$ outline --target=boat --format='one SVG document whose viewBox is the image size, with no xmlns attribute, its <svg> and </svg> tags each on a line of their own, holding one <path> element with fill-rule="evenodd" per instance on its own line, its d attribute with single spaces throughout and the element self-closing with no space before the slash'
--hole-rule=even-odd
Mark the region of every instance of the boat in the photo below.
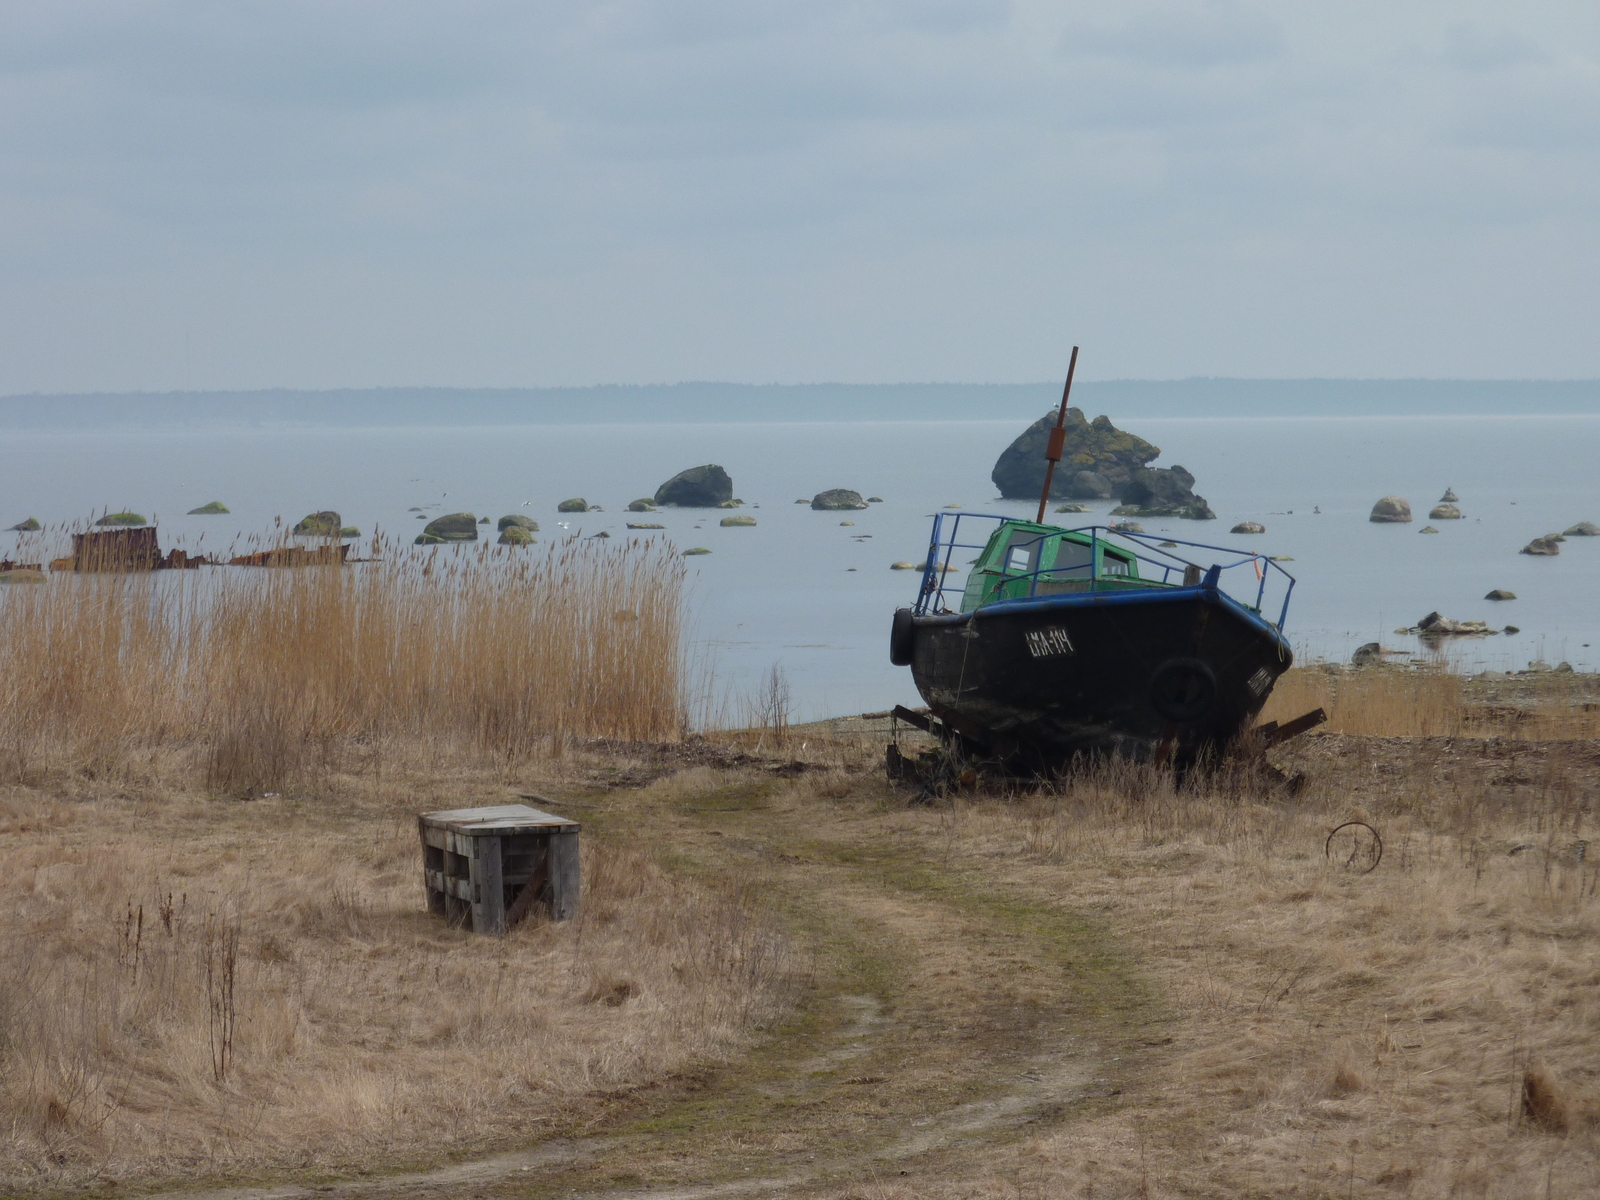
<svg viewBox="0 0 1600 1200">
<path fill-rule="evenodd" d="M 928 713 L 896 708 L 896 715 L 928 729 L 974 761 L 996 763 L 1013 775 L 1052 776 L 1079 759 L 1116 756 L 1183 769 L 1226 753 L 1252 727 L 1278 678 L 1294 663 L 1283 631 L 1295 579 L 1268 555 L 1097 525 L 1072 528 L 1044 523 L 1044 499 L 1037 520 L 965 511 L 936 513 L 916 602 L 895 612 L 890 639 L 891 662 L 909 667 Z M 1261 730 L 1267 741 L 1281 740 L 1321 719 L 1320 711 L 1285 725 Z M 1058 462 L 1062 443 L 1053 438 L 1048 453 Z"/>
</svg>

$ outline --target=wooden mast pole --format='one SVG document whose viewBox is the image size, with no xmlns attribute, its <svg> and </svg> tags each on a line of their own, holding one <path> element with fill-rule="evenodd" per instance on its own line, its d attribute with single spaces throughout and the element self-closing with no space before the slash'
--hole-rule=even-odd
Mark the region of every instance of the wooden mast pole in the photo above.
<svg viewBox="0 0 1600 1200">
<path fill-rule="evenodd" d="M 1047 467 L 1036 523 L 1043 524 L 1056 465 L 1062 458 L 1064 447 L 1064 425 L 1079 349 L 1075 345 L 1072 350 L 1067 377 L 1055 427 L 1050 431 L 1046 449 Z"/>
</svg>

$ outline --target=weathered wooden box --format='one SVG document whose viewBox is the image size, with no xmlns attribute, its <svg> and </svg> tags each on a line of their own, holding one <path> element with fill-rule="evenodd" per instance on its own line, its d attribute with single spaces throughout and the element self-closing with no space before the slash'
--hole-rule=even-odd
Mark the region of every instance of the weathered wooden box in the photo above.
<svg viewBox="0 0 1600 1200">
<path fill-rule="evenodd" d="M 552 920 L 565 920 L 575 915 L 580 900 L 579 823 L 520 804 L 421 813 L 418 819 L 424 859 L 424 880 L 429 910 L 481 933 L 501 934 L 540 906 Z"/>
</svg>

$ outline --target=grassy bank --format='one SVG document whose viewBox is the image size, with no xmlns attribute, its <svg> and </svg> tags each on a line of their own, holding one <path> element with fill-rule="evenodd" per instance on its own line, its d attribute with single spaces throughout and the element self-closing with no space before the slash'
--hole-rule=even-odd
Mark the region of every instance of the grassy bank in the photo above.
<svg viewBox="0 0 1600 1200">
<path fill-rule="evenodd" d="M 0 882 L 0 1172 L 9 1190 L 109 1194 L 158 1179 L 293 1179 L 341 1190 L 372 1173 L 533 1146 L 474 1178 L 475 1195 L 546 1196 L 672 1186 L 680 1193 L 844 1198 L 1578 1195 L 1599 1189 L 1600 860 L 1588 853 L 1600 749 L 1561 732 L 1593 728 L 1596 680 L 1534 676 L 1470 681 L 1423 671 L 1291 672 L 1269 717 L 1330 702 L 1335 722 L 1274 752 L 1276 765 L 1307 778 L 1297 794 L 1235 777 L 1186 785 L 1128 766 L 1091 771 L 1053 787 L 959 794 L 921 808 L 885 784 L 872 735 L 784 729 L 706 740 L 539 738 L 509 757 L 468 721 L 426 738 L 389 724 L 381 770 L 347 750 L 301 791 L 247 801 L 207 783 L 208 728 L 138 751 L 104 774 L 71 769 L 66 744 L 35 777 L 0 790 L 0 829 L 13 867 Z M 464 803 L 502 801 L 537 790 L 586 823 L 583 919 L 490 941 L 451 930 L 424 914 L 412 813 Z M 1366 822 L 1385 842 L 1377 868 L 1324 852 L 1329 831 L 1350 819 Z M 382 1195 L 441 1195 L 440 1176 L 384 1182 Z"/>
</svg>

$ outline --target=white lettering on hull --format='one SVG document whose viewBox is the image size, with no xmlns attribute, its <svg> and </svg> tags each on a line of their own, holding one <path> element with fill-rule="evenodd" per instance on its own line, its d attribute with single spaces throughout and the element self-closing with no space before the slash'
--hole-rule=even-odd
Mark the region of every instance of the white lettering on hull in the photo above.
<svg viewBox="0 0 1600 1200">
<path fill-rule="evenodd" d="M 1060 627 L 1048 627 L 1043 629 L 1025 631 L 1025 639 L 1030 655 L 1035 658 L 1041 658 L 1070 655 L 1075 654 L 1075 650 L 1066 631 Z"/>
</svg>

